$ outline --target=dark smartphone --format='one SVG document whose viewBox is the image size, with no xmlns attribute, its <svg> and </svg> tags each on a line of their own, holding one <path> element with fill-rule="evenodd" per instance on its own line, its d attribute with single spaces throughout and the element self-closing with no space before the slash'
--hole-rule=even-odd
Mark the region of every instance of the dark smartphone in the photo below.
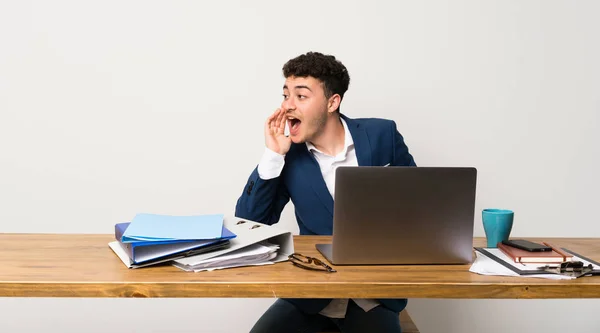
<svg viewBox="0 0 600 333">
<path fill-rule="evenodd" d="M 506 241 L 502 241 L 503 244 L 524 250 L 532 252 L 537 252 L 552 251 L 552 248 L 548 246 L 541 244 L 525 240 L 508 240 Z"/>
</svg>

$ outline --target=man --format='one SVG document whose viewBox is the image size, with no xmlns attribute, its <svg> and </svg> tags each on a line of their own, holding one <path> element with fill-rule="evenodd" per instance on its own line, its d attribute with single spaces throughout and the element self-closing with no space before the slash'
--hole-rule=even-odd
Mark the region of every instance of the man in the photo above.
<svg viewBox="0 0 600 333">
<path fill-rule="evenodd" d="M 301 235 L 331 235 L 333 227 L 333 206 L 335 169 L 340 166 L 385 166 L 415 166 L 415 163 L 393 121 L 373 118 L 363 119 L 351 119 L 340 113 L 340 105 L 349 84 L 350 78 L 346 67 L 333 56 L 310 52 L 288 61 L 283 68 L 284 80 L 282 105 L 265 121 L 264 130 L 266 148 L 259 164 L 250 176 L 236 207 L 236 216 L 271 225 L 278 222 L 283 208 L 291 199 L 295 207 L 295 214 Z M 407 304 L 407 299 L 278 299 L 263 315 L 253 327 L 252 332 L 284 333 L 293 332 L 316 332 L 337 327 L 343 332 L 400 332 L 399 313 Z M 286 122 L 289 128 L 289 136 L 284 135 Z"/>
</svg>

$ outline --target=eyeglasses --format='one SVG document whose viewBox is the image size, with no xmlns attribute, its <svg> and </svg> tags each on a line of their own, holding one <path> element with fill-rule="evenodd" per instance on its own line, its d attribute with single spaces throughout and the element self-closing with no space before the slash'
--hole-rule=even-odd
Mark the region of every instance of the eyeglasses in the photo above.
<svg viewBox="0 0 600 333">
<path fill-rule="evenodd" d="M 299 253 L 293 253 L 287 257 L 293 265 L 309 270 L 313 270 L 329 272 L 336 272 L 336 270 L 331 267 L 317 258 L 305 256 Z"/>
</svg>

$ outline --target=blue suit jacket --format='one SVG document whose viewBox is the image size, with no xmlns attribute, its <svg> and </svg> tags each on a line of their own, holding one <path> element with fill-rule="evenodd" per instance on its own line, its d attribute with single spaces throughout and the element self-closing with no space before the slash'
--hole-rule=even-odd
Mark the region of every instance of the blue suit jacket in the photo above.
<svg viewBox="0 0 600 333">
<path fill-rule="evenodd" d="M 268 180 L 261 180 L 256 167 L 249 178 L 242 194 L 238 200 L 235 211 L 236 216 L 271 225 L 279 221 L 280 214 L 291 198 L 295 208 L 295 214 L 301 235 L 331 235 L 333 228 L 333 199 L 326 186 L 317 161 L 308 150 L 305 144 L 293 144 L 285 157 L 285 164 L 280 177 Z M 416 166 L 401 134 L 398 132 L 394 121 L 374 118 L 354 119 L 341 115 L 345 121 L 352 137 L 359 166 Z M 317 313 L 327 306 L 331 299 L 287 299 L 307 313 Z M 407 304 L 407 299 L 378 299 L 382 305 L 399 313 Z"/>
</svg>

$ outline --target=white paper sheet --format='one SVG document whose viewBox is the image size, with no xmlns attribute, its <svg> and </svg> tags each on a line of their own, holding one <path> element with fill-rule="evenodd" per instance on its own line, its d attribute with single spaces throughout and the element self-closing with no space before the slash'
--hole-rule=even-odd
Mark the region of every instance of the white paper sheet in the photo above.
<svg viewBox="0 0 600 333">
<path fill-rule="evenodd" d="M 173 263 L 174 266 L 186 271 L 192 271 L 197 272 L 202 271 L 256 265 L 272 264 L 274 259 L 277 257 L 278 245 L 262 242 L 250 245 L 232 252 L 215 257 L 201 260 L 194 260 L 186 263 L 176 262 Z"/>
<path fill-rule="evenodd" d="M 540 278 L 560 280 L 563 279 L 574 279 L 571 277 L 555 274 L 546 274 L 524 275 L 520 275 L 492 259 L 477 251 L 475 251 L 477 257 L 472 265 L 469 270 L 471 272 L 483 275 L 504 276 L 510 276 Z"/>
<path fill-rule="evenodd" d="M 565 275 L 546 273 L 534 274 L 520 275 L 496 261 L 488 257 L 483 252 L 475 251 L 477 258 L 468 271 L 479 274 L 484 275 L 509 276 L 513 276 L 533 278 L 541 278 L 558 280 L 567 279 L 575 279 L 575 277 Z M 522 271 L 538 271 L 540 266 L 544 266 L 544 264 L 529 264 L 515 263 L 512 259 L 507 256 L 500 250 L 496 248 L 486 248 L 484 249 L 505 262 Z M 582 261 L 586 266 L 591 263 L 595 270 L 596 269 L 600 269 L 600 266 L 596 265 L 577 256 L 573 256 L 572 261 Z"/>
</svg>

